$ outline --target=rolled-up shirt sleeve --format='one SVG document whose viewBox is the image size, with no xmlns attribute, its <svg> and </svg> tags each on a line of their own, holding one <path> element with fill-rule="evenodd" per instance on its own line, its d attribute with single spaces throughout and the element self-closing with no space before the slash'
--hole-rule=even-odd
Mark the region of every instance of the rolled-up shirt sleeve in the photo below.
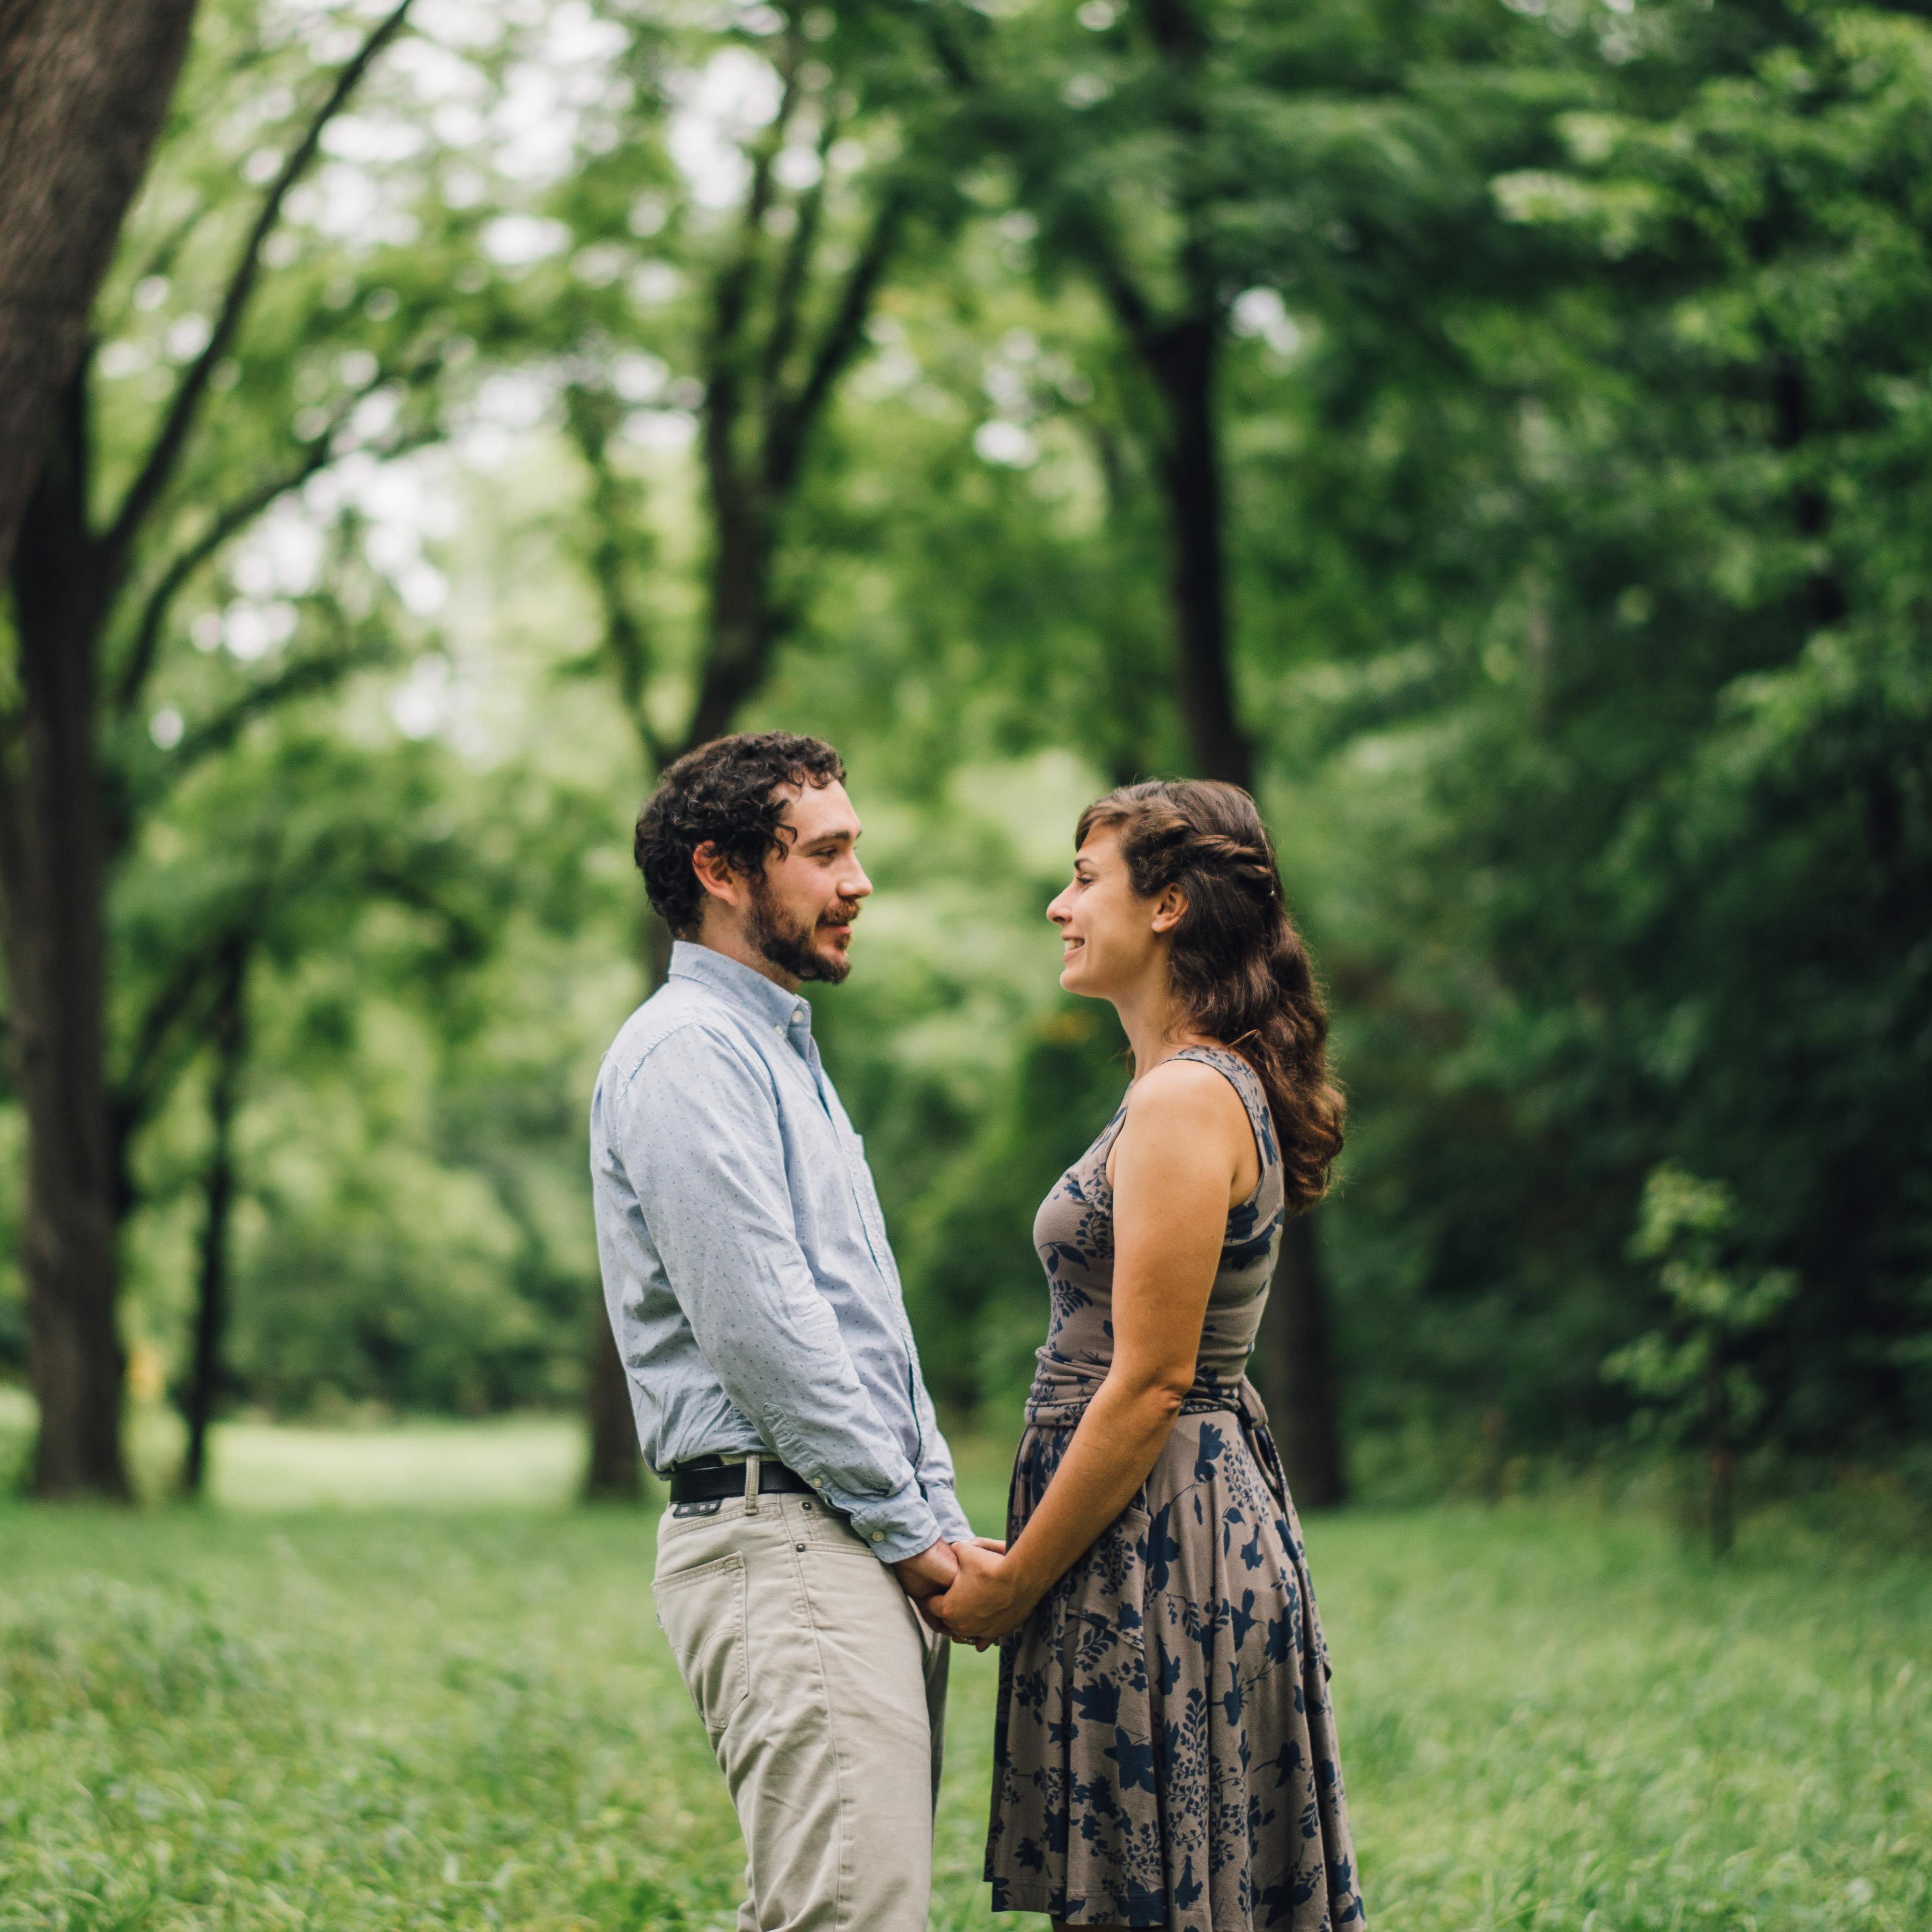
<svg viewBox="0 0 1932 1932">
<path fill-rule="evenodd" d="M 801 1247 L 786 1186 L 776 1100 L 767 1072 L 724 1030 L 694 1022 L 670 1034 L 649 1052 L 614 1101 L 607 1124 L 669 1283 L 701 1353 L 727 1396 L 772 1451 L 850 1520 L 883 1562 L 916 1556 L 941 1538 L 944 1525 L 921 1490 L 920 1475 L 863 1389 L 836 1322 Z M 949 1486 L 944 1494 L 950 1516 L 959 1515 Z"/>
</svg>

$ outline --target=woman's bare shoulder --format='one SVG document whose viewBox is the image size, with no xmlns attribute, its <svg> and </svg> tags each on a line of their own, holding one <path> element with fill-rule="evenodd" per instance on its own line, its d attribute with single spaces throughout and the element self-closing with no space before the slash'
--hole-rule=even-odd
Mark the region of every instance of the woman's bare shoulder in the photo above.
<svg viewBox="0 0 1932 1932">
<path fill-rule="evenodd" d="M 1230 1081 L 1213 1066 L 1192 1059 L 1172 1058 L 1160 1064 L 1136 1079 L 1128 1091 L 1128 1120 L 1141 1128 L 1166 1135 L 1208 1132 L 1245 1138 L 1250 1130 L 1244 1102 Z"/>
</svg>

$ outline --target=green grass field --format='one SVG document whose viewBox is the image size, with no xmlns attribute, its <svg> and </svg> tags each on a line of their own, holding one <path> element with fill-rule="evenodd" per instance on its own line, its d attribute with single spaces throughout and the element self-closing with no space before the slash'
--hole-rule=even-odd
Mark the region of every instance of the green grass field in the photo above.
<svg viewBox="0 0 1932 1932">
<path fill-rule="evenodd" d="M 568 1488 L 568 1433 L 544 1424 L 350 1433 L 241 1431 L 222 1444 L 221 1508 L 122 1514 L 0 1508 L 0 1928 L 397 1932 L 416 1927 L 724 1928 L 732 1922 L 740 1852 L 720 1782 L 652 1618 L 649 1517 L 542 1506 Z M 1932 1928 L 1932 1558 L 1757 1528 L 1723 1572 L 1681 1551 L 1663 1526 L 1571 1504 L 1347 1515 L 1314 1526 L 1310 1552 L 1330 1635 L 1358 1847 L 1374 1925 L 1390 1932 L 1562 1927 L 1578 1932 L 1772 1932 L 1772 1928 Z M 957 1652 L 934 1924 L 960 1928 L 989 1922 L 977 1869 L 990 1739 L 991 1658 Z M 969 1503 L 982 1523 L 999 1514 L 998 1455 L 983 1445 L 968 1459 Z"/>
</svg>

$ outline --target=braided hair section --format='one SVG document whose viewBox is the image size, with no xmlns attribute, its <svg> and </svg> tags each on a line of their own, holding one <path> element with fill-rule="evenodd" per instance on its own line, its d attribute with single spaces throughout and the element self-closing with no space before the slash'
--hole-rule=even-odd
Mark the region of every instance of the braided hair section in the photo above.
<svg viewBox="0 0 1932 1932">
<path fill-rule="evenodd" d="M 1214 781 L 1150 781 L 1116 789 L 1087 808 L 1076 831 L 1076 849 L 1096 827 L 1116 829 L 1132 890 L 1147 898 L 1174 886 L 1185 897 L 1186 910 L 1172 932 L 1168 966 L 1174 995 L 1188 1027 L 1238 1052 L 1255 1068 L 1267 1094 L 1282 1154 L 1287 1209 L 1292 1214 L 1312 1206 L 1328 1191 L 1330 1170 L 1343 1144 L 1346 1102 L 1328 1066 L 1328 1013 L 1306 949 L 1288 914 L 1273 846 L 1252 797 L 1238 787 Z"/>
</svg>

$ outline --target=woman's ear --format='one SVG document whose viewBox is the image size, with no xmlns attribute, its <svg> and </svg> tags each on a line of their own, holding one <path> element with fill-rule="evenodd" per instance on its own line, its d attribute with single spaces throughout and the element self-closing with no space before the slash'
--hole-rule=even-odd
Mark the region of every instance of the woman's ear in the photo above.
<svg viewBox="0 0 1932 1932">
<path fill-rule="evenodd" d="M 1165 934 L 1176 927 L 1186 914 L 1189 904 L 1184 893 L 1175 885 L 1165 888 L 1155 902 L 1151 929 L 1157 934 Z"/>
</svg>

